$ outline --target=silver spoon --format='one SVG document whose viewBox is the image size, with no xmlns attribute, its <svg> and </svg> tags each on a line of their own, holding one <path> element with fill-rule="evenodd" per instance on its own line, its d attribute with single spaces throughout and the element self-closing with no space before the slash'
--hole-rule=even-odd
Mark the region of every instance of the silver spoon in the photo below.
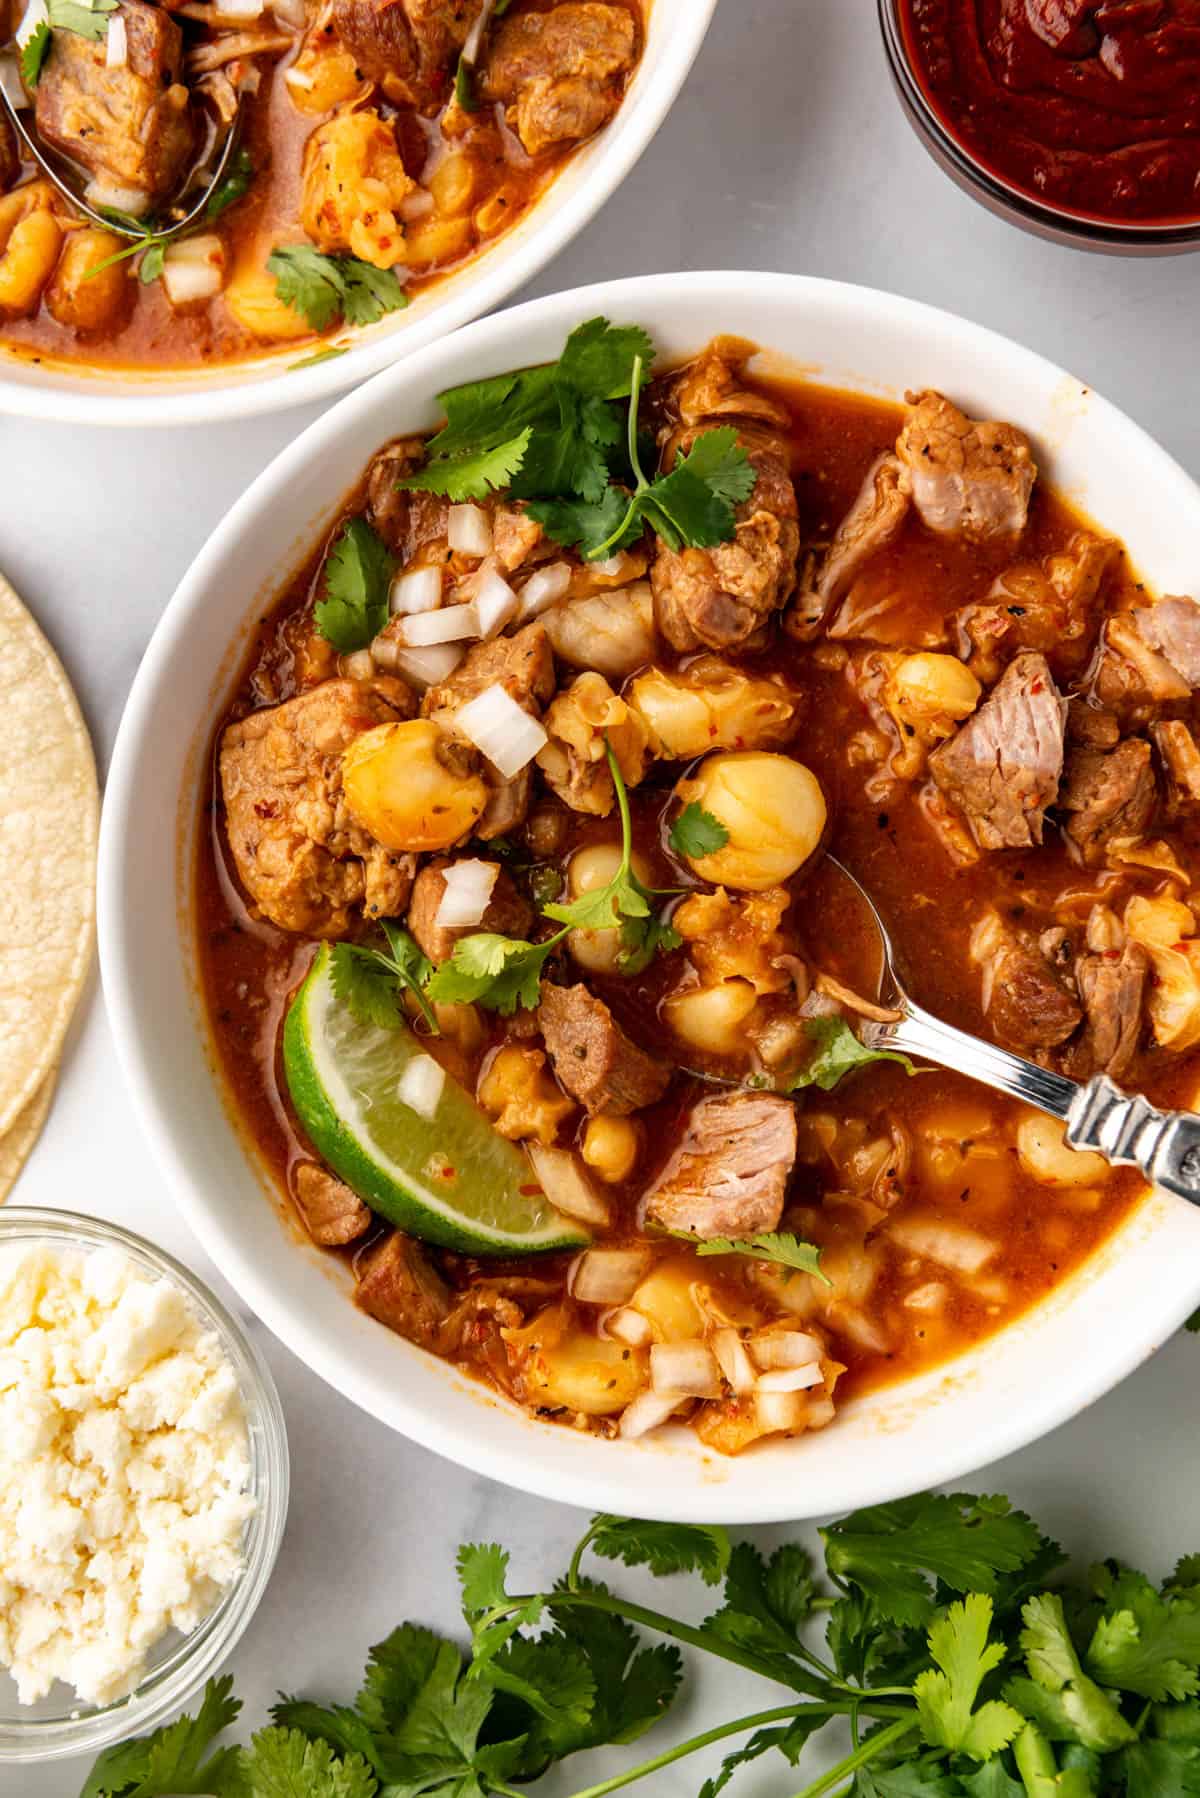
<svg viewBox="0 0 1200 1798">
<path fill-rule="evenodd" d="M 0 102 L 27 152 L 44 175 L 73 207 L 101 228 L 124 239 L 136 242 L 149 235 L 161 243 L 175 238 L 199 222 L 204 215 L 211 195 L 226 173 L 233 155 L 239 133 L 240 107 L 227 129 L 221 151 L 209 180 L 194 203 L 184 215 L 161 227 L 143 228 L 123 222 L 118 215 L 94 209 L 51 158 L 25 124 L 4 83 L 0 80 Z M 69 168 L 75 168 L 65 156 L 62 160 Z M 197 172 L 193 169 L 188 185 Z"/>
<path fill-rule="evenodd" d="M 1140 1095 L 1126 1093 L 1102 1072 L 1081 1084 L 961 1030 L 933 1016 L 912 1000 L 896 973 L 893 943 L 873 899 L 850 870 L 831 855 L 824 859 L 851 883 L 870 913 L 881 940 L 883 971 L 881 1001 L 899 1014 L 893 1021 L 862 1020 L 855 1031 L 866 1048 L 905 1051 L 1009 1094 L 1066 1123 L 1065 1141 L 1076 1150 L 1097 1152 L 1114 1165 L 1135 1165 L 1146 1179 L 1195 1204 L 1200 1204 L 1200 1116 L 1189 1112 L 1161 1112 Z"/>
</svg>

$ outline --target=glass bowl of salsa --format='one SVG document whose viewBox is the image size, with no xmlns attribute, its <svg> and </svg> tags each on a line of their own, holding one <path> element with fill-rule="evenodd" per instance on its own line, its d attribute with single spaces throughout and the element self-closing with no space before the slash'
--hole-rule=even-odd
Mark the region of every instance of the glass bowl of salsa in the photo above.
<svg viewBox="0 0 1200 1798">
<path fill-rule="evenodd" d="M 879 0 L 880 19 L 893 79 L 913 128 L 940 167 L 991 211 L 1053 241 L 1116 254 L 1170 254 L 1200 247 L 1200 8 L 1191 0 L 957 0 Z"/>
</svg>

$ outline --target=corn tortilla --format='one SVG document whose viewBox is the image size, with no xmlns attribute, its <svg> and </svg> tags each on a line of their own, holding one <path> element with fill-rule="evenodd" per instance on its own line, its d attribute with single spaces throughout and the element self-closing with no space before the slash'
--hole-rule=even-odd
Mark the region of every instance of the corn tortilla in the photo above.
<svg viewBox="0 0 1200 1798">
<path fill-rule="evenodd" d="M 7 1199 L 37 1141 L 51 1106 L 57 1079 L 57 1071 L 53 1070 L 46 1078 L 11 1126 L 0 1139 L 0 1205 Z"/>
<path fill-rule="evenodd" d="M 99 800 L 95 765 L 89 736 L 70 683 L 54 651 L 7 581 L 0 575 L 0 1136 L 8 1132 L 35 1098 L 60 1056 L 64 1038 L 87 975 L 93 949 Z"/>
</svg>

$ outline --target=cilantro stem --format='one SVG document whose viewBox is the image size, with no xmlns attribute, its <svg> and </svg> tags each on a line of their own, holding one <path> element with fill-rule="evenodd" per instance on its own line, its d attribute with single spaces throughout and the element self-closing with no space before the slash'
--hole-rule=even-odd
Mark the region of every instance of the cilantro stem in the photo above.
<svg viewBox="0 0 1200 1798">
<path fill-rule="evenodd" d="M 632 822 L 627 790 L 618 760 L 606 732 L 605 737 L 605 755 L 613 779 L 622 831 L 622 858 L 617 878 L 621 882 L 632 874 Z"/>
<path fill-rule="evenodd" d="M 811 1715 L 815 1711 L 831 1711 L 831 1706 L 804 1707 L 785 1706 L 742 1717 L 691 1738 L 676 1747 L 609 1779 L 571 1794 L 571 1798 L 601 1798 L 706 1747 L 735 1735 L 774 1723 L 794 1721 L 798 1715 Z"/>
<path fill-rule="evenodd" d="M 577 1544 L 570 1561 L 566 1577 L 566 1586 L 571 1593 L 578 1592 L 581 1560 L 584 1554 L 602 1526 L 600 1519 L 596 1518 Z"/>
<path fill-rule="evenodd" d="M 917 1719 L 914 1713 L 900 1719 L 870 1738 L 819 1779 L 796 1794 L 796 1798 L 820 1798 L 840 1781 L 899 1742 L 917 1727 Z"/>
<path fill-rule="evenodd" d="M 593 561 L 602 560 L 613 551 L 624 535 L 634 515 L 641 495 L 648 491 L 650 485 L 641 468 L 637 442 L 640 395 L 644 370 L 643 357 L 635 355 L 631 371 L 630 400 L 627 424 L 627 439 L 629 459 L 635 478 L 635 486 L 626 511 L 617 529 L 596 548 L 588 553 L 586 560 Z"/>
</svg>

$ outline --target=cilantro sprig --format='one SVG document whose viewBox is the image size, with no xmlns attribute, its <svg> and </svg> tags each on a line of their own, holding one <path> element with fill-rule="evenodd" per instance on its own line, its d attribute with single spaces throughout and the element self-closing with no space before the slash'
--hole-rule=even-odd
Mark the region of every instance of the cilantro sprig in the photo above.
<svg viewBox="0 0 1200 1798">
<path fill-rule="evenodd" d="M 700 858 L 715 853 L 726 845 L 730 836 L 727 827 L 697 801 L 690 801 L 682 810 L 672 824 L 669 833 L 669 843 L 672 850 L 681 857 Z"/>
<path fill-rule="evenodd" d="M 325 596 L 314 605 L 314 622 L 317 632 L 331 642 L 340 653 L 349 654 L 366 647 L 386 626 L 389 616 L 389 590 L 397 561 L 363 517 L 356 517 L 346 523 L 324 564 L 323 577 Z"/>
<path fill-rule="evenodd" d="M 616 794 L 622 830 L 622 857 L 609 883 L 572 901 L 543 903 L 542 914 L 563 927 L 539 943 L 479 931 L 458 940 L 449 959 L 435 971 L 425 991 L 433 1002 L 479 1004 L 507 1016 L 521 1007 L 534 1010 L 539 1002 L 541 977 L 548 959 L 574 929 L 620 930 L 622 946 L 618 966 L 627 976 L 642 971 L 658 951 L 679 947 L 680 935 L 655 911 L 655 902 L 666 895 L 644 886 L 632 867 L 632 822 L 626 786 L 616 756 L 606 742 L 606 755 Z"/>
<path fill-rule="evenodd" d="M 19 60 L 22 79 L 31 91 L 38 85 L 52 46 L 52 32 L 57 29 L 65 30 L 91 41 L 103 41 L 107 35 L 109 15 L 117 10 L 118 0 L 47 0 L 46 16 L 40 20 L 22 47 Z"/>
<path fill-rule="evenodd" d="M 373 324 L 388 313 L 407 307 L 409 300 L 394 270 L 383 269 L 349 254 L 330 255 L 319 251 L 309 244 L 293 244 L 276 247 L 267 258 L 266 270 L 275 277 L 276 294 L 280 301 L 302 315 L 314 331 L 324 331 L 339 317 L 352 326 Z"/>
<path fill-rule="evenodd" d="M 820 1091 L 830 1091 L 847 1075 L 865 1066 L 883 1061 L 897 1062 L 912 1076 L 917 1070 L 909 1057 L 897 1051 L 872 1049 L 862 1043 L 843 1017 L 831 1015 L 806 1019 L 806 1032 L 816 1045 L 816 1050 L 805 1065 L 786 1082 L 786 1091 L 796 1091 L 815 1085 Z"/>
<path fill-rule="evenodd" d="M 829 1286 L 830 1282 L 820 1268 L 820 1248 L 788 1232 L 762 1232 L 743 1238 L 711 1238 L 704 1240 L 688 1237 L 699 1256 L 735 1254 L 781 1266 L 786 1270 L 785 1279 L 797 1271 L 810 1273 Z"/>
<path fill-rule="evenodd" d="M 720 1528 L 595 1517 L 577 1544 L 562 1577 L 540 1590 L 515 1590 L 509 1553 L 498 1543 L 467 1543 L 457 1555 L 466 1646 L 410 1621 L 373 1647 L 356 1696 L 348 1703 L 285 1696 L 247 1747 L 215 1745 L 240 1713 L 228 1678 L 210 1683 L 198 1714 L 105 1752 L 95 1764 L 81 1798 L 162 1798 L 185 1791 L 233 1798 L 514 1798 L 552 1768 L 603 1745 L 631 1746 L 667 1716 L 683 1686 L 683 1648 L 771 1683 L 764 1709 L 721 1720 L 629 1763 L 598 1783 L 560 1771 L 554 1790 L 591 1798 L 642 1782 L 653 1793 L 663 1769 L 715 1744 L 730 1744 L 722 1764 L 700 1787 L 700 1798 L 756 1789 L 744 1770 L 777 1755 L 794 1768 L 826 1727 L 850 1725 L 850 1747 L 834 1767 L 801 1783 L 795 1798 L 1180 1798 L 1200 1792 L 1199 1560 L 1190 1556 L 1162 1586 L 1113 1562 L 1063 1585 L 1061 1551 L 1002 1497 L 924 1494 L 857 1512 L 821 1530 L 827 1589 L 804 1543 L 786 1541 L 768 1556 Z M 702 1622 L 624 1596 L 583 1571 L 588 1554 L 658 1580 L 698 1579 L 720 1596 Z"/>
<path fill-rule="evenodd" d="M 433 967 L 408 931 L 389 919 L 380 924 L 387 942 L 387 950 L 341 942 L 331 948 L 331 977 L 334 993 L 362 1024 L 395 1031 L 405 1020 L 401 1005 L 404 994 L 411 994 L 430 1033 L 441 1034 L 425 990 Z"/>
</svg>

